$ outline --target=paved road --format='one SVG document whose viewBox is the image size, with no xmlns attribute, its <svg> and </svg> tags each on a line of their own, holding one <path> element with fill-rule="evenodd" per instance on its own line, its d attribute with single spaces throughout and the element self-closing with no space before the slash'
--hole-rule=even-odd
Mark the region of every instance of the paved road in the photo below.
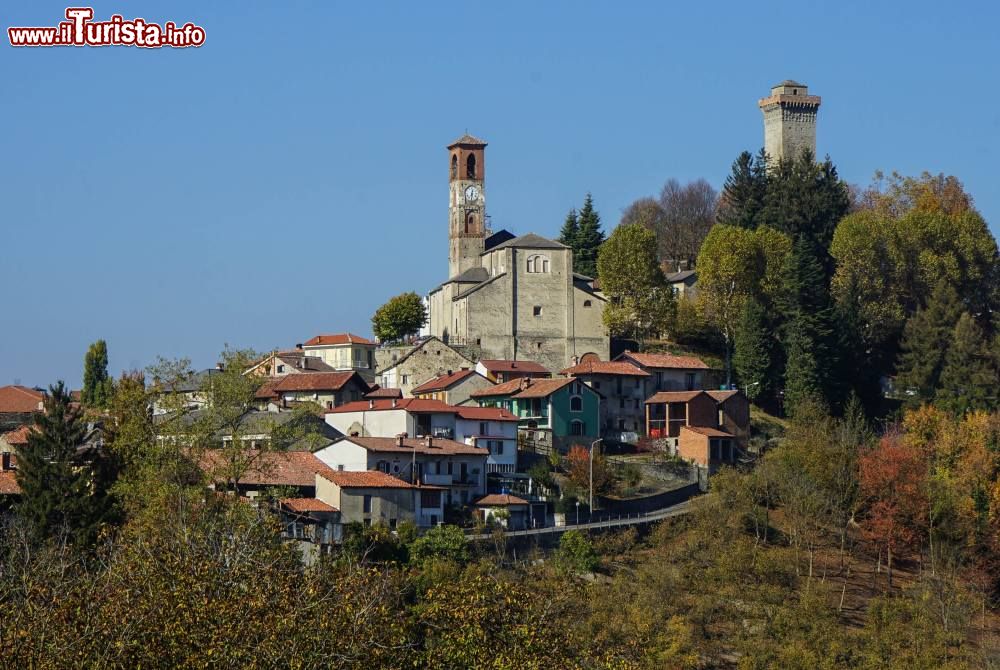
<svg viewBox="0 0 1000 670">
<path fill-rule="evenodd" d="M 649 523 L 672 517 L 684 515 L 690 511 L 690 500 L 666 508 L 642 514 L 622 515 L 618 517 L 589 523 L 575 524 L 568 524 L 564 526 L 554 526 L 516 531 L 505 532 L 505 537 L 512 537 L 538 535 L 553 533 L 560 533 L 575 529 L 584 530 L 610 528 Z M 468 541 L 486 540 L 493 537 L 489 534 L 465 535 Z M 568 514 L 568 521 L 572 519 L 572 514 Z"/>
</svg>

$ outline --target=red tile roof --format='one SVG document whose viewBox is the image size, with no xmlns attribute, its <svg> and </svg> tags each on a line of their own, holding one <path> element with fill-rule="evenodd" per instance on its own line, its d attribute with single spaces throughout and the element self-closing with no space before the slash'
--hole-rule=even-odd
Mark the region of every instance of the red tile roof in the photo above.
<svg viewBox="0 0 1000 670">
<path fill-rule="evenodd" d="M 44 399 L 44 394 L 33 389 L 18 385 L 0 386 L 0 413 L 25 413 L 41 411 L 41 404 Z"/>
<path fill-rule="evenodd" d="M 337 391 L 344 387 L 357 373 L 350 371 L 337 372 L 293 373 L 281 378 L 273 387 L 275 392 L 296 391 Z"/>
<path fill-rule="evenodd" d="M 727 400 L 740 393 L 738 390 L 709 390 L 705 392 L 719 403 L 725 402 Z"/>
<path fill-rule="evenodd" d="M 280 501 L 281 505 L 294 512 L 304 513 L 315 512 L 338 512 L 338 509 L 316 498 L 287 498 Z"/>
<path fill-rule="evenodd" d="M 0 471 L 0 495 L 21 495 L 21 490 L 19 484 L 17 483 L 15 471 Z"/>
<path fill-rule="evenodd" d="M 615 360 L 626 358 L 631 359 L 643 367 L 661 369 L 708 369 L 708 365 L 698 358 L 689 356 L 682 356 L 669 354 L 649 353 L 637 353 L 626 351 Z"/>
<path fill-rule="evenodd" d="M 528 501 L 518 497 L 507 494 L 490 494 L 481 498 L 475 502 L 475 506 L 482 507 L 507 506 L 513 505 L 516 506 L 525 506 L 529 505 Z"/>
<path fill-rule="evenodd" d="M 427 446 L 427 438 L 405 438 L 401 439 L 390 437 L 350 437 L 343 440 L 357 445 L 369 451 L 381 453 L 401 453 L 412 454 L 415 450 L 417 454 L 436 455 L 464 455 L 485 456 L 489 454 L 488 449 L 465 444 L 454 440 L 442 438 L 431 438 L 431 446 Z"/>
<path fill-rule="evenodd" d="M 245 485 L 315 487 L 315 475 L 333 470 L 311 453 L 302 451 L 276 452 L 257 452 L 249 450 L 244 453 L 243 459 L 253 459 L 251 465 L 240 477 L 240 484 Z M 224 477 L 227 469 L 224 451 L 219 450 L 209 450 L 202 456 L 200 467 L 217 478 Z"/>
<path fill-rule="evenodd" d="M 333 409 L 327 410 L 326 414 L 351 412 L 372 411 L 401 410 L 416 413 L 429 413 L 434 412 L 455 414 L 459 408 L 435 399 L 411 398 L 396 399 L 394 406 L 392 399 L 379 399 L 365 400 L 348 403 Z"/>
<path fill-rule="evenodd" d="M 712 437 L 727 437 L 731 438 L 734 437 L 732 434 L 715 428 L 699 426 L 682 426 L 681 430 L 689 430 L 702 435 Z"/>
<path fill-rule="evenodd" d="M 522 378 L 513 380 L 471 393 L 471 397 L 513 396 L 519 398 L 541 398 L 549 395 L 574 381 L 572 378 L 551 379 L 547 378 L 529 379 Z"/>
<path fill-rule="evenodd" d="M 419 394 L 445 390 L 449 388 L 453 385 L 473 375 L 480 376 L 474 370 L 468 369 L 464 369 L 449 374 L 445 374 L 427 381 L 413 389 L 411 393 L 415 395 Z"/>
<path fill-rule="evenodd" d="M 255 399 L 261 400 L 277 398 L 279 395 L 275 389 L 276 385 L 281 381 L 280 377 L 275 379 L 271 379 L 265 382 L 259 387 L 255 393 Z"/>
<path fill-rule="evenodd" d="M 333 469 L 319 474 L 325 479 L 342 488 L 416 488 L 411 484 L 381 471 L 338 471 Z"/>
<path fill-rule="evenodd" d="M 350 333 L 341 333 L 337 334 L 324 334 L 313 337 L 304 343 L 303 346 L 338 345 L 351 344 L 372 345 L 376 345 L 376 342 L 367 339 Z"/>
<path fill-rule="evenodd" d="M 644 404 L 654 404 L 680 402 L 688 402 L 699 395 L 705 394 L 705 391 L 699 390 L 683 391 L 658 392 L 646 400 Z"/>
<path fill-rule="evenodd" d="M 463 419 L 482 421 L 507 421 L 515 422 L 519 419 L 513 414 L 507 410 L 499 408 L 478 407 L 470 406 L 458 406 L 458 416 Z"/>
<path fill-rule="evenodd" d="M 576 365 L 561 371 L 561 374 L 574 376 L 594 374 L 611 375 L 622 375 L 648 377 L 649 373 L 634 365 L 626 361 L 610 361 L 590 360 Z"/>
<path fill-rule="evenodd" d="M 397 388 L 387 387 L 384 388 L 378 387 L 364 395 L 364 399 L 397 398 L 397 399 L 402 398 L 402 390 Z"/>
<path fill-rule="evenodd" d="M 523 360 L 511 361 L 513 360 L 490 360 L 484 359 L 479 361 L 490 373 L 503 372 L 524 372 L 550 374 L 550 371 L 543 366 L 535 362 Z"/>
<path fill-rule="evenodd" d="M 33 427 L 26 425 L 3 434 L 2 437 L 7 444 L 12 446 L 19 445 L 23 445 L 27 444 L 27 438 Z"/>
</svg>

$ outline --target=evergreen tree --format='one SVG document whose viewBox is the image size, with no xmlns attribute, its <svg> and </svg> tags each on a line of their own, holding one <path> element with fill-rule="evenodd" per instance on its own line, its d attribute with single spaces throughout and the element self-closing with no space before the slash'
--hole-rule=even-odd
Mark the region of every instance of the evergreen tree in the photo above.
<svg viewBox="0 0 1000 670">
<path fill-rule="evenodd" d="M 571 209 L 568 213 L 559 236 L 558 241 L 576 251 L 578 242 L 579 232 L 579 222 L 577 213 L 575 209 Z"/>
<path fill-rule="evenodd" d="M 936 394 L 936 403 L 941 407 L 958 415 L 973 410 L 992 410 L 996 405 L 996 395 L 995 390 L 997 373 L 990 363 L 982 331 L 969 313 L 963 311 L 952 332 L 950 345 L 945 355 L 940 377 L 940 385 Z"/>
<path fill-rule="evenodd" d="M 953 331 L 962 313 L 962 307 L 954 287 L 943 279 L 936 286 L 925 308 L 918 310 L 904 325 L 901 350 L 897 366 L 896 385 L 907 405 L 916 406 L 933 400 L 938 388 L 945 355 L 948 350 Z"/>
<path fill-rule="evenodd" d="M 17 447 L 18 466 L 16 476 L 23 495 L 16 511 L 26 523 L 35 539 L 40 541 L 65 535 L 67 541 L 83 547 L 94 540 L 102 523 L 112 521 L 114 508 L 109 490 L 116 473 L 111 461 L 96 453 L 78 453 L 87 435 L 87 428 L 63 383 L 52 386 L 44 402 L 44 412 L 35 415 L 34 430 L 29 433 L 26 445 Z"/>
<path fill-rule="evenodd" d="M 772 370 L 772 334 L 768 326 L 766 313 L 762 305 L 752 297 L 745 302 L 735 333 L 734 341 L 733 364 L 740 382 L 751 402 L 765 395 L 772 386 L 770 377 Z"/>
<path fill-rule="evenodd" d="M 85 365 L 81 398 L 82 402 L 89 407 L 102 408 L 106 406 L 111 397 L 113 385 L 112 381 L 108 374 L 108 356 L 106 342 L 102 339 L 91 344 L 85 357 Z"/>
<path fill-rule="evenodd" d="M 590 277 L 597 277 L 597 261 L 598 251 L 605 238 L 604 232 L 600 229 L 600 216 L 594 208 L 591 194 L 587 193 L 583 207 L 578 214 L 578 229 L 575 246 L 573 246 L 574 256 L 573 263 L 575 272 Z"/>
<path fill-rule="evenodd" d="M 766 156 L 762 149 L 756 158 L 748 151 L 743 151 L 733 163 L 731 173 L 726 179 L 719 202 L 717 217 L 719 223 L 750 229 L 754 229 L 761 224 L 761 215 L 764 205 L 768 181 Z"/>
<path fill-rule="evenodd" d="M 793 413 L 795 404 L 810 398 L 833 408 L 839 405 L 838 367 L 834 313 L 823 269 L 809 240 L 800 236 L 786 260 L 783 274 L 782 309 L 785 318 L 784 345 L 786 356 L 785 380 L 786 388 L 786 404 Z"/>
</svg>

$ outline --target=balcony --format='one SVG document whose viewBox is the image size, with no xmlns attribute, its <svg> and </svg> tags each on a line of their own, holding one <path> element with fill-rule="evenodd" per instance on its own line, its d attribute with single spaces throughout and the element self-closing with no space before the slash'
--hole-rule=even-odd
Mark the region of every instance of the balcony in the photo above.
<svg viewBox="0 0 1000 670">
<path fill-rule="evenodd" d="M 454 475 L 448 474 L 424 474 L 422 480 L 424 484 L 434 486 L 452 486 L 454 479 Z"/>
</svg>

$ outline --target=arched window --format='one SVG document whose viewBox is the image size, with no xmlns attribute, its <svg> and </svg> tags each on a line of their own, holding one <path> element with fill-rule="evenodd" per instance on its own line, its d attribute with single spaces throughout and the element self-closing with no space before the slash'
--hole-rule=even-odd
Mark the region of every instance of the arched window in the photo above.
<svg viewBox="0 0 1000 670">
<path fill-rule="evenodd" d="M 582 436 L 586 434 L 585 429 L 585 422 L 578 420 L 573 420 L 571 423 L 571 435 L 576 436 Z"/>
<path fill-rule="evenodd" d="M 526 271 L 529 273 L 549 273 L 549 259 L 545 256 L 536 254 L 528 257 L 527 262 Z"/>
<path fill-rule="evenodd" d="M 457 154 L 453 154 L 451 164 L 451 178 L 456 179 L 458 175 L 458 158 Z"/>
<path fill-rule="evenodd" d="M 572 412 L 583 412 L 583 404 L 581 396 L 576 395 L 571 397 L 570 402 L 570 408 Z"/>
<path fill-rule="evenodd" d="M 586 308 L 590 308 L 592 305 L 592 301 L 590 300 L 585 300 L 583 304 L 583 307 Z"/>
<path fill-rule="evenodd" d="M 476 159 L 474 154 L 470 154 L 467 158 L 466 162 L 467 174 L 467 179 L 476 179 Z"/>
<path fill-rule="evenodd" d="M 475 232 L 476 226 L 475 214 L 471 212 L 466 214 L 465 229 L 465 233 L 468 234 Z"/>
</svg>

